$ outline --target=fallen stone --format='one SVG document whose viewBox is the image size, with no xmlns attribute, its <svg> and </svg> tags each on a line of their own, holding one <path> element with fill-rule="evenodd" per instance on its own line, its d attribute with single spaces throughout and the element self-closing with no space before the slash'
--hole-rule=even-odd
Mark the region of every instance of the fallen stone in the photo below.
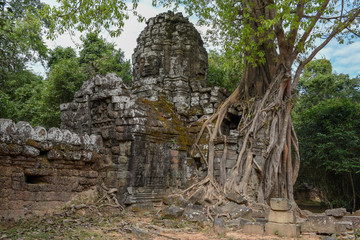
<svg viewBox="0 0 360 240">
<path fill-rule="evenodd" d="M 219 214 L 223 214 L 230 215 L 231 218 L 234 219 L 241 217 L 242 218 L 246 218 L 250 219 L 251 217 L 252 209 L 246 206 L 237 204 L 233 202 L 228 202 L 222 206 L 218 207 L 215 208 L 215 212 Z"/>
<path fill-rule="evenodd" d="M 325 210 L 325 214 L 328 216 L 341 217 L 345 216 L 346 210 L 345 208 L 336 208 L 334 209 L 329 209 Z"/>
<path fill-rule="evenodd" d="M 184 208 L 183 208 L 176 206 L 168 206 L 163 209 L 163 215 L 164 217 L 173 218 L 177 218 L 181 216 L 184 212 Z"/>
<path fill-rule="evenodd" d="M 276 235 L 284 237 L 299 237 L 300 233 L 300 225 L 294 224 L 289 224 L 279 223 L 267 222 L 269 223 L 265 224 L 265 233 L 269 235 Z"/>
<path fill-rule="evenodd" d="M 220 218 L 215 217 L 217 218 L 214 219 L 213 226 L 213 230 L 215 234 L 224 234 L 226 232 L 226 228 L 224 219 Z"/>
<path fill-rule="evenodd" d="M 247 200 L 245 196 L 234 192 L 229 192 L 231 193 L 227 193 L 225 196 L 227 199 L 238 204 L 246 204 L 247 202 Z"/>
<path fill-rule="evenodd" d="M 281 198 L 271 198 L 270 201 L 270 206 L 272 210 L 279 211 L 286 211 L 290 210 L 291 206 L 289 199 Z"/>
<path fill-rule="evenodd" d="M 166 196 L 162 198 L 163 202 L 165 205 L 174 205 L 179 206 L 184 208 L 188 206 L 189 205 L 189 201 L 188 201 L 181 196 L 179 195 L 174 195 L 170 196 Z"/>
<path fill-rule="evenodd" d="M 202 204 L 203 202 L 203 198 L 204 200 L 205 193 L 204 189 L 200 188 L 202 189 L 197 190 L 189 199 L 190 202 L 194 204 Z"/>
<path fill-rule="evenodd" d="M 192 208 L 186 208 L 184 214 L 183 214 L 186 219 L 187 220 L 193 222 L 197 222 L 201 223 L 209 221 L 206 213 L 205 210 L 196 209 Z"/>
</svg>

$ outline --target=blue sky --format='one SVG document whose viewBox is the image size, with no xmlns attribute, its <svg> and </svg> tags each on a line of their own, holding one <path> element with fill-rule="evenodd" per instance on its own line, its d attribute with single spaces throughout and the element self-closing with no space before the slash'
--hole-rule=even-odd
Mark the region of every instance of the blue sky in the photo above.
<svg viewBox="0 0 360 240">
<path fill-rule="evenodd" d="M 329 59 L 331 61 L 334 72 L 348 74 L 352 77 L 355 77 L 360 74 L 360 39 L 349 45 L 341 44 L 343 45 L 338 44 L 336 40 L 331 41 L 326 47 L 317 54 L 316 59 L 323 58 Z M 145 28 L 146 24 L 138 22 L 135 17 L 130 17 L 130 19 L 125 22 L 125 26 L 122 35 L 116 38 L 111 38 L 107 32 L 102 33 L 107 40 L 116 44 L 116 47 L 121 48 L 125 53 L 125 58 L 130 60 L 134 49 L 136 46 L 136 40 L 141 31 Z M 55 41 L 45 40 L 50 48 L 54 48 L 57 46 L 62 46 L 66 47 L 68 46 L 76 48 L 76 44 L 80 44 L 80 33 L 76 33 L 76 35 L 72 37 L 66 34 L 59 37 Z M 168 11 L 169 10 L 161 7 L 155 8 L 151 5 L 152 0 L 142 0 L 139 5 L 138 12 L 147 18 L 153 17 L 162 12 Z M 45 69 L 38 63 L 37 63 L 30 66 L 34 72 L 45 75 Z M 207 29 L 196 26 L 196 18 L 190 18 L 202 35 Z M 48 0 L 47 3 L 51 5 L 56 4 L 56 0 Z M 178 10 L 184 12 L 182 8 Z"/>
</svg>

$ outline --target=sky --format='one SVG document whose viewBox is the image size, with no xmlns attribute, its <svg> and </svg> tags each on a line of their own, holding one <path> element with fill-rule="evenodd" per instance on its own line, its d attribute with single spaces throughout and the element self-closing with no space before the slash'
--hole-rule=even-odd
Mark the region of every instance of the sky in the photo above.
<svg viewBox="0 0 360 240">
<path fill-rule="evenodd" d="M 315 59 L 325 58 L 330 60 L 332 64 L 334 72 L 348 74 L 352 77 L 360 76 L 360 39 L 349 46 L 344 44 L 339 45 L 336 40 L 331 41 L 327 46 L 318 53 Z M 136 46 L 136 40 L 140 33 L 146 26 L 145 22 L 139 23 L 135 17 L 130 15 L 130 19 L 125 21 L 124 29 L 122 33 L 119 37 L 113 38 L 106 32 L 102 32 L 102 37 L 106 38 L 108 42 L 115 43 L 116 48 L 120 48 L 124 51 L 126 59 L 130 59 Z M 71 37 L 67 33 L 59 37 L 54 41 L 45 39 L 46 44 L 52 49 L 57 46 L 70 47 L 76 48 L 76 45 L 81 43 L 80 39 L 81 33 L 77 32 L 75 36 Z M 169 10 L 161 7 L 154 8 L 151 0 L 141 0 L 138 7 L 137 11 L 147 19 Z M 45 70 L 40 63 L 36 63 L 29 66 L 31 67 L 35 73 L 38 73 L 45 77 Z M 192 17 L 190 20 L 202 35 L 205 34 L 205 28 L 196 26 L 196 18 Z M 57 4 L 55 0 L 48 0 L 47 3 L 51 5 Z M 179 11 L 185 12 L 180 6 Z"/>
</svg>

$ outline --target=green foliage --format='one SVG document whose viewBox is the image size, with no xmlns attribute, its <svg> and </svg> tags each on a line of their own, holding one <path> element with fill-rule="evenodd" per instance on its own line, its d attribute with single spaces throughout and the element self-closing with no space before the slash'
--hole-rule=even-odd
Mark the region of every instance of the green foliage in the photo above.
<svg viewBox="0 0 360 240">
<path fill-rule="evenodd" d="M 78 58 L 65 58 L 60 60 L 55 64 L 53 64 L 50 70 L 48 78 L 44 81 L 44 87 L 41 93 L 42 94 L 41 99 L 40 106 L 39 106 L 41 113 L 35 121 L 40 123 L 47 128 L 60 125 L 60 111 L 59 106 L 60 104 L 72 101 L 73 97 L 75 93 L 81 86 L 84 81 L 87 80 L 88 76 L 83 69 L 80 64 Z"/>
<path fill-rule="evenodd" d="M 327 59 L 311 61 L 306 68 L 299 83 L 299 95 L 298 104 L 295 109 L 294 116 L 295 127 L 299 138 L 300 148 L 300 154 L 302 159 L 300 170 L 299 181 L 313 184 L 322 190 L 330 204 L 340 207 L 346 207 L 351 209 L 354 193 L 352 187 L 353 183 L 360 179 L 360 163 L 359 159 L 360 151 L 360 102 L 359 93 L 360 79 L 356 78 L 350 79 L 348 75 L 338 74 L 331 73 L 331 64 Z M 360 191 L 359 187 L 354 186 L 356 192 Z"/>
<path fill-rule="evenodd" d="M 48 62 L 47 66 L 51 69 L 52 65 L 59 63 L 61 60 L 66 59 L 76 58 L 76 53 L 74 49 L 70 47 L 65 47 L 67 48 L 61 47 L 57 47 L 53 50 L 50 50 L 49 55 Z"/>
<path fill-rule="evenodd" d="M 235 1 L 230 0 L 216 1 L 178 0 L 176 1 L 166 0 L 153 0 L 154 4 L 162 4 L 166 6 L 175 6 L 184 5 L 190 15 L 196 15 L 199 19 L 199 23 L 210 28 L 208 32 L 208 40 L 217 45 L 223 47 L 226 51 L 242 53 L 244 60 L 255 65 L 259 63 L 263 63 L 270 60 L 267 56 L 267 49 L 278 46 L 280 55 L 286 54 L 287 49 L 291 50 L 288 52 L 295 55 L 286 57 L 296 57 L 301 60 L 310 55 L 311 51 L 315 50 L 319 41 L 314 40 L 321 39 L 332 38 L 336 35 L 339 42 L 342 43 L 346 40 L 350 41 L 354 36 L 359 35 L 359 29 L 355 20 L 359 15 L 360 8 L 357 0 L 345 0 L 341 4 L 337 1 L 318 0 L 306 1 L 293 1 L 285 0 L 273 2 L 265 1 L 254 1 L 250 0 L 242 1 Z M 334 36 L 329 35 L 334 32 Z"/>
<path fill-rule="evenodd" d="M 65 31 L 72 33 L 74 29 L 82 32 L 86 30 L 91 32 L 98 31 L 102 28 L 104 28 L 109 32 L 112 37 L 120 35 L 121 32 L 124 25 L 124 21 L 129 18 L 129 13 L 133 13 L 139 20 L 144 21 L 143 17 L 139 16 L 135 9 L 137 8 L 139 0 L 132 0 L 132 5 L 126 1 L 120 0 L 109 0 L 105 1 L 99 0 L 58 0 L 59 5 L 52 7 L 47 6 L 42 10 L 42 15 L 50 20 L 49 30 L 48 34 L 51 38 L 55 38 L 58 34 L 62 35 Z"/>
<path fill-rule="evenodd" d="M 106 40 L 99 36 L 98 32 L 89 32 L 82 40 L 83 44 L 80 53 L 80 63 L 85 67 L 86 67 L 90 76 L 97 74 L 105 74 L 109 72 L 115 73 L 125 81 L 123 82 L 130 82 L 132 77 L 131 76 L 131 72 L 130 61 L 124 61 L 124 52 L 120 49 L 116 51 L 114 44 L 106 42 Z"/>
<path fill-rule="evenodd" d="M 44 5 L 39 0 L 13 1 L 3 1 L 3 7 L 0 16 L 0 106 L 0 117 L 5 118 L 12 118 L 15 120 L 19 119 L 19 114 L 18 110 L 25 111 L 21 104 L 25 104 L 30 98 L 27 87 L 33 87 L 39 83 L 41 79 L 26 69 L 26 64 L 31 61 L 44 61 L 47 55 L 47 47 L 43 41 L 41 29 L 45 22 L 39 15 L 37 10 L 42 9 Z M 22 118 L 22 120 L 28 120 L 28 114 Z"/>
<path fill-rule="evenodd" d="M 212 85 L 224 87 L 230 91 L 236 90 L 235 89 L 240 82 L 242 70 L 242 64 L 237 62 L 236 55 L 235 53 L 231 54 L 230 56 L 223 53 L 222 54 L 212 50 L 210 50 L 208 57 L 209 66 L 208 73 L 208 80 Z"/>
<path fill-rule="evenodd" d="M 0 16 L 0 81 L 5 82 L 10 74 L 24 69 L 27 62 L 32 61 L 42 61 L 46 58 L 47 48 L 42 39 L 41 29 L 44 22 L 38 15 L 37 10 L 42 8 L 43 4 L 38 0 L 17 1 L 5 1 L 4 9 Z"/>
</svg>

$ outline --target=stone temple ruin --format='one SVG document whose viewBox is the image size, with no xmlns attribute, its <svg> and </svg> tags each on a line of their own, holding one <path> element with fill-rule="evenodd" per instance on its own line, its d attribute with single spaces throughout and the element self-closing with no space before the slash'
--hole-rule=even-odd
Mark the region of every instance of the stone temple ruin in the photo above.
<svg viewBox="0 0 360 240">
<path fill-rule="evenodd" d="M 10 120 L 1 119 L 0 127 L 0 180 L 3 186 L 0 190 L 0 215 L 5 218 L 23 216 L 30 211 L 39 213 L 69 200 L 78 193 L 98 184 L 117 189 L 117 200 L 127 204 L 159 200 L 166 194 L 189 186 L 193 181 L 199 169 L 203 167 L 199 158 L 192 158 L 189 153 L 194 139 L 199 127 L 194 122 L 201 117 L 211 115 L 227 95 L 226 91 L 217 87 L 211 87 L 206 83 L 207 71 L 207 54 L 200 35 L 192 24 L 180 14 L 168 12 L 149 19 L 146 27 L 137 39 L 138 45 L 133 55 L 133 81 L 130 86 L 125 85 L 116 75 L 97 76 L 85 82 L 81 88 L 75 95 L 73 102 L 61 104 L 61 128 L 53 128 L 48 131 L 42 127 L 33 128 L 26 122 L 15 123 Z"/>
<path fill-rule="evenodd" d="M 210 87 L 207 82 L 207 54 L 200 35 L 189 21 L 180 14 L 168 12 L 149 19 L 146 27 L 137 39 L 138 44 L 133 55 L 133 82 L 129 85 L 124 84 L 121 79 L 114 74 L 98 76 L 86 81 L 70 103 L 61 104 L 61 127 L 47 130 L 39 126 L 33 128 L 28 122 L 15 123 L 11 120 L 0 119 L 0 217 L 6 219 L 23 217 L 30 213 L 42 214 L 69 201 L 78 194 L 100 185 L 116 190 L 117 201 L 127 204 L 161 201 L 164 196 L 189 186 L 197 179 L 201 179 L 206 173 L 206 166 L 199 156 L 191 156 L 190 152 L 196 135 L 201 127 L 196 121 L 200 119 L 209 117 L 226 98 L 228 94 L 225 90 L 218 87 Z M 256 222 L 249 221 L 244 223 L 244 231 L 250 233 L 260 233 L 285 230 L 283 234 L 290 237 L 299 235 L 300 227 L 285 203 L 284 208 L 273 208 L 266 226 L 267 219 Z M 222 131 L 228 136 L 228 150 L 224 167 L 219 165 L 223 150 L 223 142 L 216 143 L 215 176 L 221 179 L 220 166 L 229 172 L 236 162 L 239 146 L 238 140 L 239 134 L 236 130 L 239 112 L 234 105 L 228 112 Z M 348 231 L 350 225 L 359 226 L 360 220 L 345 216 L 345 211 L 338 215 L 314 216 L 301 225 L 301 232 L 332 233 L 342 228 Z M 232 203 L 222 208 L 228 208 L 230 216 L 237 209 L 246 213 L 251 219 L 266 218 L 269 211 L 260 213 L 249 208 Z M 260 146 L 259 151 L 254 153 L 258 165 L 263 166 L 265 160 Z M 251 185 L 259 184 L 256 173 L 252 173 Z M 328 222 L 331 227 L 322 229 L 321 224 L 323 220 Z M 265 128 L 260 134 L 264 134 L 262 145 L 266 140 Z"/>
</svg>

